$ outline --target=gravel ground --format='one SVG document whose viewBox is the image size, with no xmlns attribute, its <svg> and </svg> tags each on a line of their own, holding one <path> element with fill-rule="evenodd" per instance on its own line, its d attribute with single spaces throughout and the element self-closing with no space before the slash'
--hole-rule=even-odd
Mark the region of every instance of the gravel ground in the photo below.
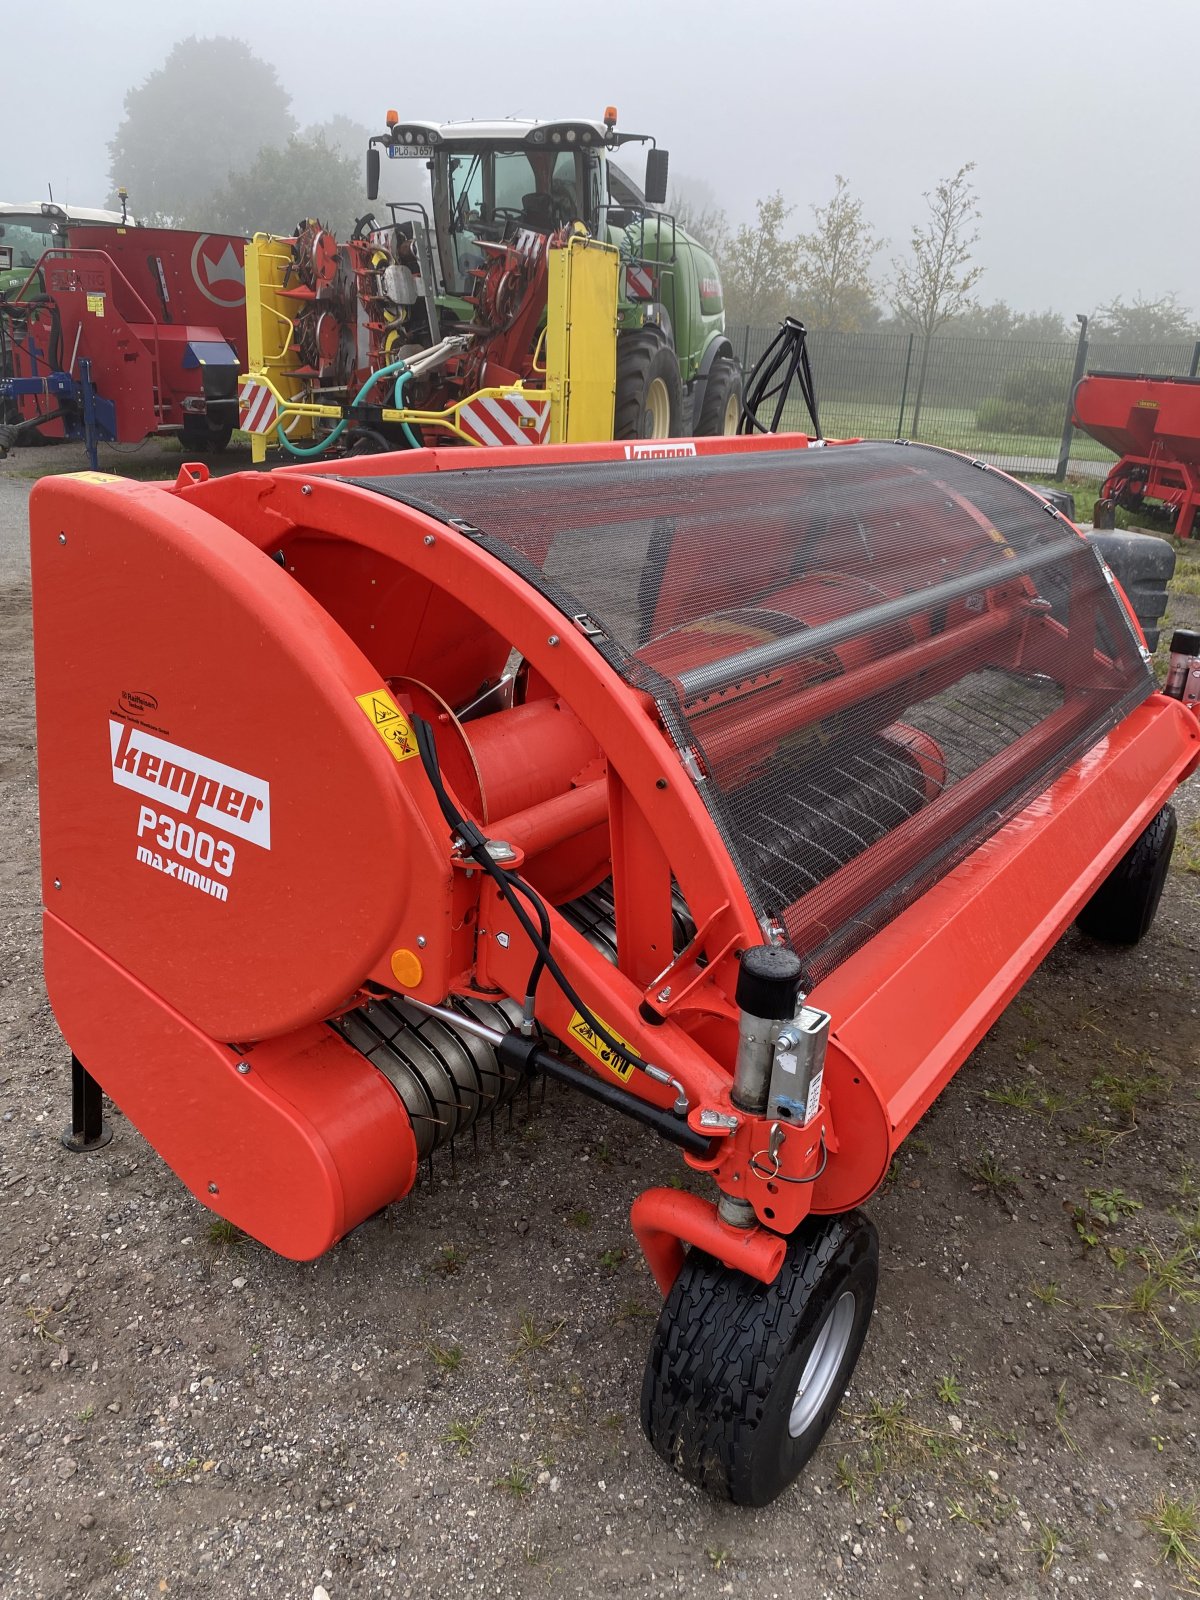
<svg viewBox="0 0 1200 1600">
<path fill-rule="evenodd" d="M 641 1439 L 635 1408 L 658 1296 L 627 1230 L 628 1204 L 643 1186 L 672 1180 L 682 1165 L 648 1135 L 563 1094 L 530 1109 L 313 1265 L 288 1264 L 216 1225 L 118 1113 L 113 1142 L 96 1156 L 70 1157 L 57 1142 L 68 1112 L 68 1062 L 41 984 L 24 456 L 0 474 L 0 826 L 0 1216 L 0 1592 L 22 1598 L 189 1595 L 215 1600 L 425 1596 L 709 1595 L 895 1597 L 1173 1594 L 1187 1589 L 1188 1567 L 1166 1561 L 1156 1521 L 1195 1502 L 1198 1462 L 1196 1244 L 1200 1234 L 1197 1061 L 1200 792 L 1181 797 L 1184 834 L 1155 931 L 1138 950 L 1115 952 L 1068 933 L 908 1141 L 870 1209 L 881 1234 L 883 1273 L 874 1326 L 845 1405 L 806 1476 L 769 1510 L 751 1514 L 711 1503 L 669 1474 Z M 1178 595 L 1178 616 L 1200 616 L 1200 601 Z"/>
</svg>

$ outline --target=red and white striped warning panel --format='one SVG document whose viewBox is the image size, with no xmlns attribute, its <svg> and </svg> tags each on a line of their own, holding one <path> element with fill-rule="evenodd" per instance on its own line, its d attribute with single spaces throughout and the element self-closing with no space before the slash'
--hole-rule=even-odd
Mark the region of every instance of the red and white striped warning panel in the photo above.
<svg viewBox="0 0 1200 1600">
<path fill-rule="evenodd" d="M 250 380 L 241 385 L 239 393 L 239 428 L 246 432 L 258 434 L 268 433 L 275 427 L 277 419 L 277 402 L 269 387 Z"/>
<path fill-rule="evenodd" d="M 626 270 L 626 283 L 628 296 L 634 299 L 653 299 L 655 291 L 654 275 L 650 269 L 639 265 L 630 264 Z"/>
<path fill-rule="evenodd" d="M 545 442 L 549 427 L 550 401 L 531 401 L 521 396 L 509 396 L 473 399 L 460 407 L 458 413 L 459 427 L 475 442 L 485 446 L 540 444 Z"/>
</svg>

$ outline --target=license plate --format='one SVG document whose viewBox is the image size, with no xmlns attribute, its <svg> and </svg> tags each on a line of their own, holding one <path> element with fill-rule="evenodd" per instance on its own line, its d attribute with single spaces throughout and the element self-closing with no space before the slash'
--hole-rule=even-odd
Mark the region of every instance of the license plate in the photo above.
<svg viewBox="0 0 1200 1600">
<path fill-rule="evenodd" d="M 421 158 L 428 158 L 432 153 L 432 147 L 427 145 L 390 145 L 386 147 L 388 159 Z"/>
</svg>

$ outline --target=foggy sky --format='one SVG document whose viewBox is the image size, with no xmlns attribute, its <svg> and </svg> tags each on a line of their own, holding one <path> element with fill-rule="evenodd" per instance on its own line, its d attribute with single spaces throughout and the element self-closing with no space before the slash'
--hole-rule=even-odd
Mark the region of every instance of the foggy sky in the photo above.
<svg viewBox="0 0 1200 1600">
<path fill-rule="evenodd" d="M 24 51 L 16 35 L 39 26 L 35 12 L 17 6 L 0 48 L 4 132 L 0 146 L 0 200 L 44 199 L 49 181 L 58 200 L 100 206 L 108 190 L 108 143 L 123 113 L 124 92 L 161 64 L 173 42 L 192 33 L 236 35 L 276 68 L 300 125 L 342 112 L 378 128 L 388 105 L 416 118 L 597 115 L 614 101 L 625 129 L 654 133 L 671 152 L 672 174 L 708 181 L 735 224 L 752 218 L 755 199 L 779 188 L 794 206 L 793 229 L 810 223 L 809 205 L 829 199 L 835 172 L 845 174 L 876 230 L 890 238 L 879 265 L 904 248 L 924 191 L 966 161 L 977 162 L 983 301 L 1006 299 L 1018 309 L 1090 313 L 1110 298 L 1177 292 L 1186 305 L 1200 309 L 1200 208 L 1196 203 L 1195 162 L 1200 139 L 1200 0 L 1158 0 L 1150 7 L 1119 0 L 841 0 L 742 0 L 593 0 L 593 4 L 462 0 L 408 7 L 399 0 L 295 0 L 287 7 L 253 8 L 241 0 L 208 0 L 198 11 L 151 0 L 56 0 L 50 33 Z"/>
</svg>

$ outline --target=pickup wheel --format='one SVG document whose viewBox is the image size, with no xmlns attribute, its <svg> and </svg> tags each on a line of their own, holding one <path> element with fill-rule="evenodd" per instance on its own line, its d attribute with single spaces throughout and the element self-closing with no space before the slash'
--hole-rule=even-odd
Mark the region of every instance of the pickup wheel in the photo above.
<svg viewBox="0 0 1200 1600">
<path fill-rule="evenodd" d="M 1155 917 L 1164 887 L 1177 832 L 1176 813 L 1171 805 L 1166 805 L 1156 815 L 1093 895 L 1077 918 L 1077 925 L 1082 932 L 1100 941 L 1126 945 L 1137 944 L 1149 930 Z"/>
<path fill-rule="evenodd" d="M 719 1498 L 758 1507 L 775 1499 L 799 1474 L 826 1432 L 849 1381 L 867 1334 L 878 1282 L 878 1241 L 872 1222 L 858 1211 L 806 1220 L 791 1241 L 778 1278 L 768 1285 L 728 1268 L 696 1249 L 689 1253 L 661 1313 L 649 1357 L 641 1395 L 641 1424 L 655 1451 L 683 1477 Z"/>
</svg>

